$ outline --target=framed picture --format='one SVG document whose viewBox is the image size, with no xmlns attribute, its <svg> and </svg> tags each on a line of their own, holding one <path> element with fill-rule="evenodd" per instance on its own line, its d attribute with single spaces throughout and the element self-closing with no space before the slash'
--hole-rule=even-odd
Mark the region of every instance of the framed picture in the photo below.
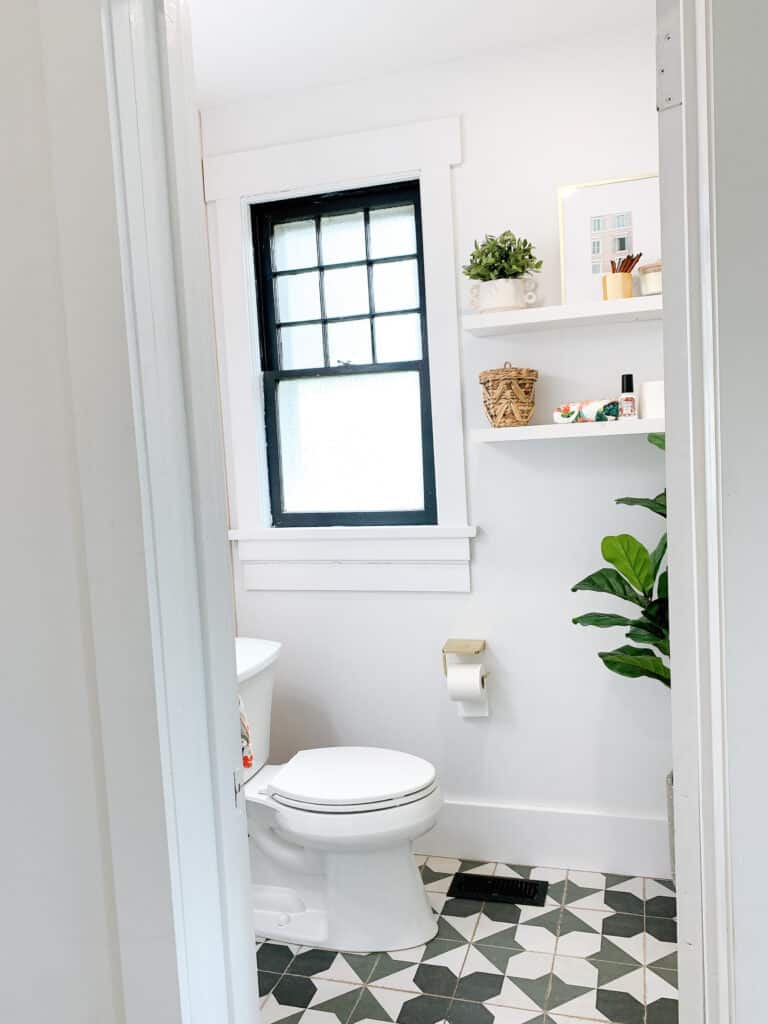
<svg viewBox="0 0 768 1024">
<path fill-rule="evenodd" d="M 629 253 L 643 253 L 641 264 L 661 259 L 659 180 L 657 174 L 561 187 L 558 191 L 560 231 L 562 303 L 598 301 L 602 300 L 602 275 L 610 272 L 610 262 Z"/>
</svg>

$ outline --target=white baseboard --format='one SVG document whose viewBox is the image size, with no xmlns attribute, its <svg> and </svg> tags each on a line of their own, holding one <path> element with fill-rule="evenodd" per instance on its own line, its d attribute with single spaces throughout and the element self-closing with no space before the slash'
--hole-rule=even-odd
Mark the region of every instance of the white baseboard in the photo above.
<svg viewBox="0 0 768 1024">
<path fill-rule="evenodd" d="M 448 799 L 436 826 L 416 843 L 417 852 L 458 858 L 557 867 L 653 877 L 668 877 L 670 872 L 667 825 L 666 819 L 622 816 L 599 813 L 494 804 Z"/>
</svg>

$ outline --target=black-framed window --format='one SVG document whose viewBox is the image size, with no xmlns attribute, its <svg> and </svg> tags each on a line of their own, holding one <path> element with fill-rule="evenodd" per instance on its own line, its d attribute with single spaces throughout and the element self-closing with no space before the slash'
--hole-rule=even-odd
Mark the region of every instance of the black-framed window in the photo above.
<svg viewBox="0 0 768 1024">
<path fill-rule="evenodd" d="M 255 205 L 251 207 L 264 387 L 268 464 L 272 517 L 274 526 L 371 525 L 433 524 L 437 522 L 426 320 L 423 254 L 418 182 L 410 182 Z"/>
</svg>

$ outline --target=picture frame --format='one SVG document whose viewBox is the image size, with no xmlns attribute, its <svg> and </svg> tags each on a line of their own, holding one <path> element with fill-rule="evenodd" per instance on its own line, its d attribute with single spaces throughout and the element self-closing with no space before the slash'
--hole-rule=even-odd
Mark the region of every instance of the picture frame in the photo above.
<svg viewBox="0 0 768 1024">
<path fill-rule="evenodd" d="M 631 253 L 643 252 L 641 264 L 661 259 L 661 238 L 659 182 L 657 173 L 562 186 L 558 190 L 561 268 L 561 302 L 566 303 L 602 301 L 602 276 L 610 272 L 610 260 Z"/>
</svg>

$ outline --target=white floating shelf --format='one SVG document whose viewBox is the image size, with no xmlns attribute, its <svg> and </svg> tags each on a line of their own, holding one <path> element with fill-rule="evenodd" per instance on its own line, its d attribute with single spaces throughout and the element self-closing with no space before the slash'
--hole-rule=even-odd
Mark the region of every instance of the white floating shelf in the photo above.
<svg viewBox="0 0 768 1024">
<path fill-rule="evenodd" d="M 543 440 L 600 438 L 621 435 L 638 435 L 665 431 L 665 419 L 628 419 L 596 423 L 582 423 L 550 424 L 521 427 L 474 429 L 470 434 L 472 441 L 476 443 L 500 443 L 533 440 Z"/>
<path fill-rule="evenodd" d="M 596 325 L 660 319 L 663 314 L 662 295 L 654 295 L 607 301 L 540 307 L 494 312 L 466 314 L 461 318 L 464 330 L 478 337 L 495 336 L 567 327 Z"/>
</svg>

